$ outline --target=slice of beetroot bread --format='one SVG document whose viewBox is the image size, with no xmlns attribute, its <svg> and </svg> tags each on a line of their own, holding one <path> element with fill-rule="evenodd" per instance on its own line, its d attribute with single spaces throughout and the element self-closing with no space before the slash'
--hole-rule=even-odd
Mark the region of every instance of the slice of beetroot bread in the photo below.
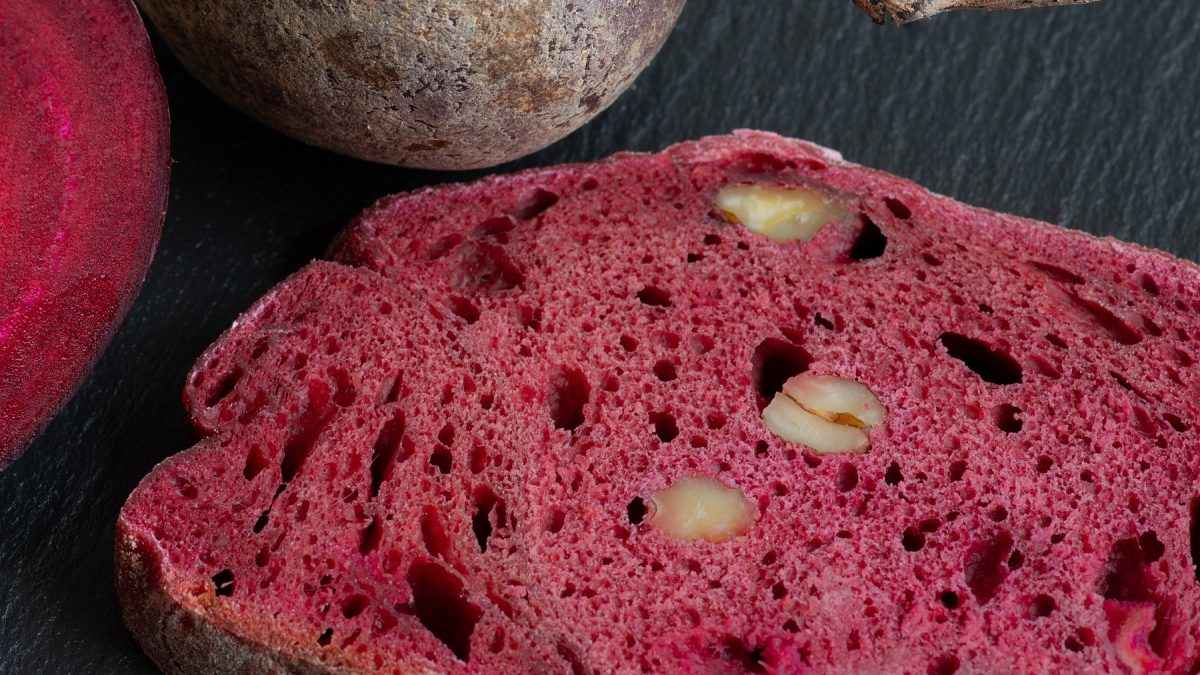
<svg viewBox="0 0 1200 675">
<path fill-rule="evenodd" d="M 438 672 L 1195 672 L 1200 666 L 1200 455 L 1196 454 L 1200 277 L 1195 266 L 1160 253 L 965 206 L 808 144 L 752 131 L 636 154 L 385 198 L 343 233 L 328 262 L 313 263 L 262 299 L 202 357 L 188 380 L 185 403 L 204 440 L 156 468 L 130 497 L 117 526 L 118 581 L 126 621 L 149 655 L 168 672 L 367 671 Z M 859 440 L 827 455 L 834 437 Z"/>
</svg>

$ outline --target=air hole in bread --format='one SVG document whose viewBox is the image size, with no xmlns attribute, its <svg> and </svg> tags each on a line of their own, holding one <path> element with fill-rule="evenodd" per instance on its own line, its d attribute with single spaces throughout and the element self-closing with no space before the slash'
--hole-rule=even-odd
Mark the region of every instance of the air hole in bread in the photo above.
<svg viewBox="0 0 1200 675">
<path fill-rule="evenodd" d="M 1061 378 L 1061 374 L 1057 368 L 1044 357 L 1035 354 L 1029 357 L 1029 361 L 1032 366 L 1034 371 L 1038 374 L 1051 379 L 1057 379 Z"/>
<path fill-rule="evenodd" d="M 927 668 L 927 675 L 954 675 L 960 667 L 960 661 L 958 657 L 952 654 L 944 654 L 933 661 Z"/>
<path fill-rule="evenodd" d="M 261 533 L 269 523 L 270 513 L 270 508 L 262 512 L 252 528 L 252 532 L 255 534 Z"/>
<path fill-rule="evenodd" d="M 836 479 L 836 487 L 839 492 L 848 492 L 854 489 L 858 484 L 859 480 L 857 467 L 854 464 L 847 462 L 840 466 Z"/>
<path fill-rule="evenodd" d="M 232 571 L 228 569 L 223 569 L 211 577 L 215 589 L 214 591 L 216 596 L 227 597 L 233 595 L 235 587 L 235 577 Z"/>
<path fill-rule="evenodd" d="M 642 523 L 646 515 L 647 511 L 646 505 L 641 497 L 636 497 L 627 504 L 627 516 L 631 525 L 638 525 Z"/>
<path fill-rule="evenodd" d="M 298 475 L 320 435 L 332 419 L 336 411 L 331 401 L 329 388 L 324 382 L 317 380 L 310 380 L 307 385 L 307 406 L 296 422 L 293 433 L 284 448 L 281 470 L 281 479 L 283 483 L 289 483 Z"/>
<path fill-rule="evenodd" d="M 548 411 L 555 427 L 572 432 L 584 423 L 584 409 L 590 398 L 590 387 L 583 373 L 578 368 L 561 367 L 550 380 L 547 401 Z"/>
<path fill-rule="evenodd" d="M 1148 316 L 1144 314 L 1140 316 L 1142 324 L 1146 332 L 1153 337 L 1159 337 L 1163 335 L 1163 330 Z"/>
<path fill-rule="evenodd" d="M 540 332 L 543 315 L 542 311 L 540 307 L 533 307 L 521 304 L 517 306 L 517 316 L 519 324 L 524 328 L 531 330 L 535 332 Z"/>
<path fill-rule="evenodd" d="M 250 401 L 245 406 L 242 413 L 237 418 L 239 424 L 245 425 L 252 421 L 262 410 L 268 401 L 266 393 L 262 391 L 256 391 Z"/>
<path fill-rule="evenodd" d="M 379 405 L 383 406 L 393 404 L 400 399 L 400 393 L 403 386 L 400 376 L 397 375 L 389 380 L 384 381 L 383 387 L 379 387 Z"/>
<path fill-rule="evenodd" d="M 382 537 L 382 526 L 377 516 L 373 518 L 364 529 L 360 532 L 359 553 L 364 556 L 369 554 L 377 549 Z"/>
<path fill-rule="evenodd" d="M 498 216 L 496 217 L 488 218 L 478 225 L 472 233 L 472 236 L 479 239 L 490 238 L 497 243 L 503 245 L 508 243 L 508 233 L 515 228 L 516 224 L 514 220 L 508 216 Z"/>
<path fill-rule="evenodd" d="M 950 463 L 948 474 L 950 481 L 955 482 L 960 481 L 963 477 L 967 468 L 967 462 L 962 460 L 957 460 Z"/>
<path fill-rule="evenodd" d="M 861 215 L 861 227 L 848 255 L 851 260 L 861 261 L 881 257 L 885 251 L 888 241 L 881 229 L 867 216 Z"/>
<path fill-rule="evenodd" d="M 1132 393 L 1143 401 L 1148 401 L 1148 398 L 1138 388 L 1134 386 L 1124 377 L 1116 371 L 1110 370 L 1109 375 L 1124 389 Z"/>
<path fill-rule="evenodd" d="M 351 619 L 359 615 L 368 607 L 370 602 L 368 596 L 361 594 L 353 594 L 343 601 L 342 606 L 342 613 L 345 618 Z"/>
<path fill-rule="evenodd" d="M 1006 532 L 1000 532 L 988 540 L 976 542 L 970 546 L 964 558 L 964 578 L 978 605 L 985 605 L 996 596 L 1007 576 L 1008 571 L 1003 563 L 1010 554 L 1014 542 L 1011 535 Z"/>
<path fill-rule="evenodd" d="M 907 205 L 898 199 L 891 197 L 885 197 L 884 203 L 888 210 L 897 218 L 901 220 L 908 220 L 911 216 L 911 211 Z"/>
<path fill-rule="evenodd" d="M 936 267 L 941 265 L 942 261 L 935 256 L 927 252 L 921 254 L 922 260 L 927 264 L 932 267 Z"/>
<path fill-rule="evenodd" d="M 888 466 L 884 474 L 884 482 L 889 485 L 896 485 L 903 481 L 903 474 L 897 462 L 893 461 Z"/>
<path fill-rule="evenodd" d="M 1075 293 L 1068 293 L 1067 297 L 1081 312 L 1081 317 L 1099 329 L 1117 343 L 1127 346 L 1139 343 L 1142 339 L 1141 334 L 1129 324 L 1100 303 L 1082 297 Z"/>
<path fill-rule="evenodd" d="M 665 382 L 669 382 L 675 380 L 677 376 L 676 368 L 675 364 L 667 360 L 660 360 L 653 366 L 653 371 L 658 380 Z"/>
<path fill-rule="evenodd" d="M 546 531 L 551 534 L 556 534 L 561 531 L 565 524 L 565 512 L 558 508 L 552 508 L 547 512 L 545 527 Z"/>
<path fill-rule="evenodd" d="M 317 638 L 317 642 L 321 647 L 327 646 L 331 643 L 334 632 L 332 628 L 328 628 Z"/>
<path fill-rule="evenodd" d="M 571 675 L 588 675 L 591 671 L 585 666 L 583 661 L 575 649 L 560 641 L 556 645 L 556 651 L 563 660 L 566 661 L 570 668 Z"/>
<path fill-rule="evenodd" d="M 559 195 L 540 187 L 535 187 L 524 193 L 512 212 L 513 216 L 524 221 L 537 217 L 559 201 Z"/>
<path fill-rule="evenodd" d="M 835 323 L 819 313 L 815 313 L 813 318 L 814 324 L 827 330 L 833 331 L 837 330 Z"/>
<path fill-rule="evenodd" d="M 732 162 L 733 167 L 750 174 L 778 173 L 788 168 L 796 168 L 795 161 L 785 160 L 771 154 L 762 152 L 747 152 L 739 155 Z"/>
<path fill-rule="evenodd" d="M 405 427 L 404 413 L 396 410 L 382 427 L 374 443 L 370 468 L 371 480 L 369 497 L 374 498 L 379 494 L 380 486 L 390 478 L 395 464 L 406 459 L 411 452 L 411 447 L 400 453 L 403 446 Z"/>
<path fill-rule="evenodd" d="M 1194 497 L 1191 501 L 1189 507 L 1189 552 L 1195 578 L 1197 582 L 1200 582 L 1200 497 Z"/>
<path fill-rule="evenodd" d="M 449 559 L 450 541 L 441 522 L 440 517 L 435 507 L 424 506 L 421 513 L 420 524 L 423 544 L 428 553 L 435 558 Z"/>
<path fill-rule="evenodd" d="M 430 261 L 434 261 L 447 255 L 466 239 L 461 235 L 456 233 L 447 235 L 434 242 L 426 251 L 426 258 Z"/>
<path fill-rule="evenodd" d="M 477 443 L 472 449 L 469 461 L 470 463 L 470 471 L 474 474 L 478 474 L 482 472 L 486 466 L 487 462 L 487 456 L 485 448 Z"/>
<path fill-rule="evenodd" d="M 956 609 L 959 605 L 959 597 L 957 593 L 953 591 L 944 591 L 939 596 L 939 600 L 944 607 L 951 610 Z"/>
<path fill-rule="evenodd" d="M 340 407 L 347 407 L 353 404 L 356 397 L 356 389 L 348 373 L 344 370 L 340 368 L 330 368 L 329 373 L 334 381 L 335 387 L 333 397 L 333 402 Z"/>
<path fill-rule="evenodd" d="M 699 252 L 689 252 L 686 257 L 686 263 L 694 263 L 699 262 L 703 260 L 703 253 Z"/>
<path fill-rule="evenodd" d="M 1143 533 L 1139 538 L 1139 542 L 1146 562 L 1151 563 L 1157 562 L 1162 557 L 1165 552 L 1165 547 L 1157 537 L 1156 532 L 1151 530 Z"/>
<path fill-rule="evenodd" d="M 1131 537 L 1116 541 L 1111 548 L 1097 592 L 1107 600 L 1132 601 L 1147 601 L 1155 599 L 1152 589 L 1154 585 L 1140 541 L 1136 538 Z"/>
<path fill-rule="evenodd" d="M 1007 564 L 1010 571 L 1014 571 L 1022 567 L 1025 561 L 1024 555 L 1018 550 L 1013 550 L 1009 557 Z"/>
<path fill-rule="evenodd" d="M 750 645 L 742 638 L 734 636 L 727 636 L 720 642 L 721 655 L 735 666 L 739 672 L 748 673 L 767 673 L 763 656 L 764 648 Z M 727 668 L 718 668 L 717 671 L 725 671 Z"/>
<path fill-rule="evenodd" d="M 668 412 L 662 411 L 657 412 L 650 412 L 649 417 L 650 421 L 654 427 L 655 433 L 661 442 L 669 442 L 676 438 L 679 432 L 676 420 L 674 416 Z"/>
<path fill-rule="evenodd" d="M 706 414 L 705 419 L 707 428 L 711 430 L 717 430 L 723 428 L 727 422 L 727 416 L 723 413 L 714 411 Z"/>
<path fill-rule="evenodd" d="M 912 552 L 920 551 L 924 546 L 926 542 L 925 535 L 917 528 L 913 527 L 909 527 L 904 530 L 901 540 L 902 546 L 905 551 Z"/>
<path fill-rule="evenodd" d="M 454 283 L 457 287 L 477 292 L 498 292 L 513 289 L 524 282 L 524 274 L 517 265 L 504 250 L 493 244 L 485 242 L 471 242 L 461 248 L 458 257 L 458 266 L 453 275 Z"/>
<path fill-rule="evenodd" d="M 1022 370 L 1020 364 L 1005 351 L 995 348 L 980 340 L 956 333 L 947 332 L 942 334 L 939 339 L 949 355 L 960 361 L 969 369 L 986 382 L 1001 385 L 1020 383 L 1022 379 Z"/>
<path fill-rule="evenodd" d="M 497 519 L 497 526 L 503 526 L 505 518 L 505 506 L 503 501 L 499 499 L 492 489 L 486 486 L 477 486 L 474 492 L 475 512 L 472 518 L 472 528 L 481 552 L 486 552 L 488 547 L 488 541 L 493 532 L 493 527 L 490 516 L 495 508 Z"/>
<path fill-rule="evenodd" d="M 786 585 L 780 581 L 776 581 L 772 587 L 772 598 L 776 600 L 781 600 L 787 597 L 788 591 Z"/>
<path fill-rule="evenodd" d="M 781 389 L 787 380 L 806 371 L 812 362 L 812 357 L 802 348 L 790 342 L 776 338 L 767 338 L 758 344 L 753 353 L 751 363 L 751 375 L 757 396 L 758 409 L 760 413 Z"/>
<path fill-rule="evenodd" d="M 646 286 L 637 292 L 636 296 L 640 302 L 648 306 L 655 307 L 671 307 L 670 293 L 660 288 L 652 286 Z"/>
<path fill-rule="evenodd" d="M 1159 293 L 1159 289 L 1157 284 L 1153 278 L 1148 274 L 1144 274 L 1141 278 L 1141 285 L 1144 291 L 1151 295 L 1157 296 Z"/>
<path fill-rule="evenodd" d="M 1048 473 L 1053 466 L 1054 462 L 1050 457 L 1043 455 L 1038 458 L 1035 467 L 1037 473 L 1042 474 Z"/>
<path fill-rule="evenodd" d="M 715 341 L 709 336 L 701 334 L 695 334 L 691 336 L 690 345 L 693 352 L 697 354 L 705 354 L 712 350 L 715 346 Z"/>
<path fill-rule="evenodd" d="M 254 347 L 249 356 L 251 361 L 256 361 L 266 353 L 270 345 L 270 341 L 266 338 L 262 338 L 256 342 Z"/>
<path fill-rule="evenodd" d="M 498 654 L 503 651 L 505 643 L 505 632 L 502 627 L 497 627 L 489 646 L 489 651 L 493 654 Z"/>
<path fill-rule="evenodd" d="M 476 323 L 480 317 L 480 309 L 472 302 L 468 299 L 460 296 L 450 296 L 449 302 L 452 312 L 464 320 L 468 325 Z"/>
<path fill-rule="evenodd" d="M 217 383 L 209 392 L 204 400 L 205 406 L 210 408 L 216 405 L 231 393 L 244 375 L 244 371 L 239 367 L 235 367 L 234 369 L 220 378 Z"/>
<path fill-rule="evenodd" d="M 708 234 L 703 237 L 703 244 L 709 246 L 713 246 L 721 244 L 721 237 L 715 234 Z"/>
<path fill-rule="evenodd" d="M 1041 272 L 1053 280 L 1059 282 L 1074 285 L 1083 284 L 1086 280 L 1077 274 L 1059 266 L 1041 261 L 1028 261 L 1027 265 Z"/>
<path fill-rule="evenodd" d="M 411 565 L 406 575 L 406 580 L 412 592 L 411 606 L 414 613 L 425 628 L 440 641 L 461 661 L 469 662 L 470 640 L 476 626 L 483 613 L 480 608 L 466 599 L 463 582 L 454 574 L 435 561 L 417 558 Z"/>
<path fill-rule="evenodd" d="M 998 429 L 1005 433 L 1011 434 L 1016 433 L 1021 431 L 1023 427 L 1023 421 L 1018 417 L 1022 412 L 1019 407 L 1007 403 L 998 405 L 993 408 L 992 415 L 993 421 Z"/>
<path fill-rule="evenodd" d="M 261 447 L 257 445 L 253 445 L 247 454 L 246 462 L 243 471 L 244 480 L 253 480 L 267 466 L 268 462 L 264 456 Z"/>
<path fill-rule="evenodd" d="M 1149 438 L 1155 438 L 1158 432 L 1159 424 L 1147 411 L 1142 408 L 1137 406 L 1133 406 L 1132 410 L 1135 429 L 1141 434 Z"/>
<path fill-rule="evenodd" d="M 442 445 L 437 445 L 431 454 L 429 460 L 430 465 L 434 466 L 441 474 L 448 474 L 452 471 L 453 461 L 452 454 L 450 448 Z"/>
<path fill-rule="evenodd" d="M 627 352 L 631 352 L 635 350 L 639 344 L 637 339 L 627 335 L 622 335 L 619 341 L 622 348 Z"/>
</svg>

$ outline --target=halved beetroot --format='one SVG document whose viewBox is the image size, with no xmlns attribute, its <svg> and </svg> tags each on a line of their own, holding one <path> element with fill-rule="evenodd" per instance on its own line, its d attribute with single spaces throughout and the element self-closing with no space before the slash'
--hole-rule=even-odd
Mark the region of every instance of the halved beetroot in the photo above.
<svg viewBox="0 0 1200 675">
<path fill-rule="evenodd" d="M 68 397 L 104 347 L 136 295 L 160 236 L 168 193 L 169 145 L 166 97 L 144 26 L 131 0 L 0 0 L 0 469 L 7 467 Z"/>
</svg>

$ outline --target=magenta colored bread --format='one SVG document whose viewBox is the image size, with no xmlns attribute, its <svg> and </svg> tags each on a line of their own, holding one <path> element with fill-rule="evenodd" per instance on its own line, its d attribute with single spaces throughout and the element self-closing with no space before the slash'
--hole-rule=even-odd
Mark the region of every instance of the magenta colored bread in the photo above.
<svg viewBox="0 0 1200 675">
<path fill-rule="evenodd" d="M 383 200 L 348 228 L 327 262 L 314 263 L 267 294 L 198 361 L 184 396 L 204 440 L 156 468 L 130 497 L 117 525 L 118 580 L 126 621 L 149 655 L 168 672 L 261 671 L 550 672 L 1194 672 L 1200 665 L 1200 489 L 1196 481 L 1200 279 L 1195 266 L 1160 253 L 962 205 L 814 146 L 764 133 L 743 132 L 643 154 L 435 188 Z M 887 412 L 866 453 L 819 456 L 768 431 L 760 412 L 784 380 L 802 371 L 856 379 L 877 395 Z M 827 226 L 809 243 L 777 243 L 724 220 L 712 204 L 718 187 L 742 182 L 815 186 L 843 195 L 853 217 Z M 750 498 L 756 518 L 746 533 L 721 543 L 677 541 L 651 524 L 650 495 L 692 475 L 712 476 Z"/>
</svg>

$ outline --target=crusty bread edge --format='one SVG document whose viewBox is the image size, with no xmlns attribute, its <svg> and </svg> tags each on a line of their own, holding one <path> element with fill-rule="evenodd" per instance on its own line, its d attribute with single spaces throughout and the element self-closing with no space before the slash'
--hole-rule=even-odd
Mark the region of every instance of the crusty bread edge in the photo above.
<svg viewBox="0 0 1200 675">
<path fill-rule="evenodd" d="M 115 546 L 117 588 L 123 621 L 149 658 L 165 673 L 197 674 L 222 673 L 323 673 L 329 671 L 300 660 L 291 659 L 265 646 L 249 642 L 217 627 L 204 616 L 169 595 L 160 582 L 162 577 L 161 552 L 154 542 L 119 525 Z"/>
</svg>

